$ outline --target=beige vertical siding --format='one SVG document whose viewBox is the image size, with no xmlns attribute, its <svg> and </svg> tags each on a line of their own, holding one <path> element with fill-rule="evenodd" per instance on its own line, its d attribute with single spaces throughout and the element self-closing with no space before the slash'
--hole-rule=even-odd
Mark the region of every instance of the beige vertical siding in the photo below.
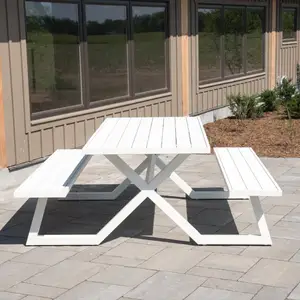
<svg viewBox="0 0 300 300">
<path fill-rule="evenodd" d="M 175 17 L 177 13 L 174 1 L 170 1 L 170 10 L 172 27 L 170 40 L 171 92 L 165 94 L 120 104 L 97 108 L 86 111 L 35 121 L 30 121 L 29 104 L 29 93 L 27 69 L 27 61 L 24 13 L 24 0 L 0 0 L 0 53 L 3 63 L 3 75 L 6 136 L 8 166 L 14 166 L 48 156 L 59 148 L 69 148 L 82 147 L 85 143 L 106 117 L 147 116 L 174 116 L 182 114 L 181 98 L 178 94 L 180 76 L 177 70 L 178 66 L 177 57 L 177 35 L 175 31 Z"/>
<path fill-rule="evenodd" d="M 279 52 L 278 67 L 277 75 L 280 76 L 286 76 L 293 79 L 294 83 L 296 79 L 296 66 L 299 61 L 299 47 L 297 43 L 286 43 L 288 44 L 283 44 L 279 46 L 280 50 Z"/>
<path fill-rule="evenodd" d="M 198 112 L 211 110 L 220 107 L 227 106 L 227 96 L 240 93 L 242 94 L 249 95 L 255 94 L 260 92 L 266 88 L 266 78 L 265 74 L 252 76 L 251 78 L 247 77 L 243 79 L 237 79 L 230 81 L 225 81 L 217 83 L 212 85 L 200 86 L 199 90 L 196 96 L 193 100 L 192 105 L 193 110 L 192 114 L 197 114 Z"/>
</svg>

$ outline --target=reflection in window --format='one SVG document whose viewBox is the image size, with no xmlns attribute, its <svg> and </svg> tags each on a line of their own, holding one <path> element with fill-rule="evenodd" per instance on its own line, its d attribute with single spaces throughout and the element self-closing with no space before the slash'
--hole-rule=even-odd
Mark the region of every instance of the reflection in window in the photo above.
<svg viewBox="0 0 300 300">
<path fill-rule="evenodd" d="M 199 49 L 199 77 L 200 81 L 208 80 L 221 77 L 221 50 L 220 46 L 221 22 L 221 9 L 210 9 L 200 8 L 198 11 L 198 27 Z"/>
<path fill-rule="evenodd" d="M 134 74 L 135 82 L 135 93 L 151 91 L 167 87 L 166 72 L 166 60 L 165 30 L 166 28 L 165 7 L 157 7 L 153 6 L 149 7 L 145 6 L 134 6 L 132 9 L 133 20 L 134 54 L 134 60 L 135 70 Z"/>
<path fill-rule="evenodd" d="M 263 23 L 264 17 L 264 8 L 248 8 L 247 11 L 247 41 L 246 45 L 247 51 L 247 72 L 255 71 L 263 69 L 263 42 L 262 38 L 264 25 Z"/>
<path fill-rule="evenodd" d="M 225 28 L 224 43 L 225 55 L 224 59 L 225 67 L 225 76 L 231 76 L 229 75 L 239 74 L 243 72 L 243 61 L 242 52 L 243 46 L 242 42 L 244 33 L 243 10 L 242 8 L 225 8 L 224 15 L 224 30 Z"/>
<path fill-rule="evenodd" d="M 33 113 L 59 108 L 73 106 L 81 103 L 79 63 L 79 49 L 78 44 L 79 40 L 78 7 L 76 4 L 68 3 L 53 3 L 26 1 L 27 46 L 30 96 L 32 114 Z"/>
<path fill-rule="evenodd" d="M 296 28 L 297 12 L 296 8 L 283 8 L 282 15 L 282 23 L 283 39 L 286 40 L 296 40 Z"/>
<path fill-rule="evenodd" d="M 103 100 L 120 96 L 124 96 L 128 95 L 127 57 L 127 47 L 126 6 L 100 5 L 86 5 L 87 38 L 88 44 L 89 70 L 89 74 L 91 101 Z"/>
</svg>

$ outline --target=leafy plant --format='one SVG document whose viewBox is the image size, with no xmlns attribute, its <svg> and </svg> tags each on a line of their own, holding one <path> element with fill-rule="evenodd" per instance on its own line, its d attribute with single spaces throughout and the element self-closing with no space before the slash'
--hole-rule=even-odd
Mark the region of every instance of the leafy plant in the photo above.
<svg viewBox="0 0 300 300">
<path fill-rule="evenodd" d="M 263 110 L 266 112 L 271 112 L 276 110 L 278 105 L 277 96 L 275 90 L 266 90 L 262 92 L 259 97 L 261 102 L 263 103 Z"/>
<path fill-rule="evenodd" d="M 297 104 L 297 100 L 294 98 L 299 94 L 296 87 L 292 82 L 292 80 L 284 76 L 277 84 L 275 91 L 279 100 L 283 107 L 284 108 L 284 112 L 288 119 L 292 119 L 291 111 L 296 109 Z"/>
<path fill-rule="evenodd" d="M 285 113 L 289 118 L 290 119 L 299 119 L 300 117 L 300 94 L 298 93 L 294 95 L 291 100 L 287 101 L 286 102 L 284 106 L 285 112 Z"/>
<path fill-rule="evenodd" d="M 241 120 L 249 118 L 258 118 L 262 116 L 264 111 L 262 103 L 260 101 L 259 97 L 255 96 L 242 96 L 240 94 L 236 95 L 232 95 L 228 97 L 229 107 L 232 113 L 237 119 Z"/>
</svg>

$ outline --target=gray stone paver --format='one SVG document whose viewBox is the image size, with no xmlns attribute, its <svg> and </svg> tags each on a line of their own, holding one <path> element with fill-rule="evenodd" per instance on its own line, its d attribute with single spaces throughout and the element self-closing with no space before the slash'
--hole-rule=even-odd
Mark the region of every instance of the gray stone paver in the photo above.
<svg viewBox="0 0 300 300">
<path fill-rule="evenodd" d="M 288 297 L 289 300 L 300 300 L 300 285 L 299 283 L 296 287 L 291 293 Z"/>
<path fill-rule="evenodd" d="M 184 299 L 199 286 L 202 284 L 205 279 L 200 277 L 194 276 L 175 273 L 165 272 L 159 272 L 147 280 L 142 283 L 137 287 L 125 295 L 130 298 L 150 300 L 166 300 L 164 299 L 180 300 Z"/>
<path fill-rule="evenodd" d="M 23 282 L 16 285 L 9 289 L 10 292 L 40 297 L 44 297 L 55 298 L 64 293 L 68 290 L 64 289 L 55 287 L 51 287 L 43 285 L 44 286 L 26 283 Z"/>
<path fill-rule="evenodd" d="M 198 265 L 202 267 L 214 268 L 232 271 L 247 272 L 251 267 L 257 263 L 259 259 L 257 258 L 250 257 L 246 257 L 229 254 L 223 254 L 213 253 L 208 256 L 208 257 L 201 261 Z"/>
<path fill-rule="evenodd" d="M 30 247 L 24 246 L 36 203 L 36 199 L 13 199 L 14 190 L 37 166 L 10 173 L 4 170 L 0 171 L 0 300 L 43 300 L 47 299 L 70 300 L 122 300 L 144 299 L 149 300 L 191 300 L 195 299 L 238 300 L 300 300 L 300 159 L 284 159 L 262 158 L 262 160 L 283 189 L 284 193 L 283 197 L 265 197 L 261 199 L 262 204 L 273 240 L 273 246 L 197 246 L 163 213 L 148 201 L 143 204 L 139 211 L 134 212 L 109 239 L 99 246 L 62 246 Z M 222 201 L 216 200 L 198 201 L 185 199 L 185 195 L 169 180 L 161 185 L 158 190 L 184 216 L 204 234 L 217 232 L 224 234 L 239 232 L 243 234 L 258 232 L 251 207 L 247 201 Z M 115 203 L 82 201 L 78 203 L 52 200 L 47 207 L 48 216 L 45 225 L 52 225 L 48 231 L 59 230 L 62 225 L 66 230 L 80 228 L 100 229 L 123 204 L 122 197 Z M 179 168 L 178 173 L 193 186 L 201 187 L 225 184 L 214 156 L 192 156 Z M 94 157 L 79 178 L 78 183 L 98 184 L 101 171 L 100 184 L 116 184 L 124 178 L 103 158 Z M 130 156 L 126 160 L 136 166 L 142 158 Z M 54 220 L 57 226 L 53 226 Z"/>
<path fill-rule="evenodd" d="M 134 287 L 153 275 L 155 274 L 155 271 L 138 268 L 134 268 L 121 266 L 109 266 L 109 267 L 101 271 L 95 275 L 89 278 L 89 281 L 106 283 L 108 284 L 123 285 L 125 286 Z"/>
<path fill-rule="evenodd" d="M 253 268 L 242 277 L 241 276 L 240 281 L 241 281 L 266 285 L 287 288 L 293 288 L 300 280 L 300 264 L 282 261 L 266 259 L 261 259 Z"/>
<path fill-rule="evenodd" d="M 251 294 L 247 293 L 235 292 L 226 290 L 206 288 L 207 287 L 200 287 L 188 297 L 187 296 L 186 300 L 196 300 L 200 299 L 211 300 L 217 300 L 215 299 L 222 300 L 249 300 L 254 296 Z"/>
<path fill-rule="evenodd" d="M 285 300 L 287 296 L 289 293 L 290 289 L 280 288 L 268 286 L 264 286 L 254 297 L 252 300 Z"/>
<path fill-rule="evenodd" d="M 193 267 L 199 262 L 205 258 L 211 253 L 207 252 L 198 252 L 187 249 L 178 249 L 174 248 L 167 248 L 160 252 L 155 255 L 145 262 L 140 265 L 141 268 L 160 270 L 175 272 L 184 273 Z"/>
<path fill-rule="evenodd" d="M 86 262 L 77 261 L 71 260 L 66 260 L 56 265 L 51 267 L 40 273 L 32 277 L 25 282 L 29 283 L 56 287 L 63 288 L 71 288 L 83 281 L 94 275 L 101 270 L 105 269 L 108 266 Z"/>
<path fill-rule="evenodd" d="M 84 300 L 116 300 L 128 292 L 132 288 L 128 287 L 119 285 L 111 285 L 95 282 L 83 282 L 59 297 L 58 296 L 57 300 L 73 300 L 77 299 Z"/>
</svg>

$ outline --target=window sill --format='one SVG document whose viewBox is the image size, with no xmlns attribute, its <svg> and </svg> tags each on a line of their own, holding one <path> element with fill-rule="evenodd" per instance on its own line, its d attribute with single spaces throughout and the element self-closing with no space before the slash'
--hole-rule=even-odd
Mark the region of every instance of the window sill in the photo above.
<svg viewBox="0 0 300 300">
<path fill-rule="evenodd" d="M 144 102 L 161 98 L 167 97 L 172 95 L 171 92 L 167 92 L 162 94 L 150 96 L 138 99 L 126 101 L 123 101 L 119 103 L 112 104 L 106 105 L 99 107 L 91 108 L 74 112 L 64 114 L 55 116 L 48 117 L 37 120 L 33 120 L 30 122 L 32 129 L 34 129 L 33 127 L 43 124 L 57 121 L 70 118 L 75 117 L 86 115 L 116 108 Z"/>
<path fill-rule="evenodd" d="M 216 86 L 225 84 L 230 83 L 242 81 L 249 79 L 255 78 L 257 77 L 261 77 L 266 75 L 266 72 L 259 72 L 261 73 L 257 73 L 249 75 L 238 77 L 227 79 L 222 80 L 220 81 L 216 81 L 211 83 L 205 84 L 201 84 L 199 85 L 198 90 L 199 92 L 202 88 L 203 89 Z"/>
</svg>

